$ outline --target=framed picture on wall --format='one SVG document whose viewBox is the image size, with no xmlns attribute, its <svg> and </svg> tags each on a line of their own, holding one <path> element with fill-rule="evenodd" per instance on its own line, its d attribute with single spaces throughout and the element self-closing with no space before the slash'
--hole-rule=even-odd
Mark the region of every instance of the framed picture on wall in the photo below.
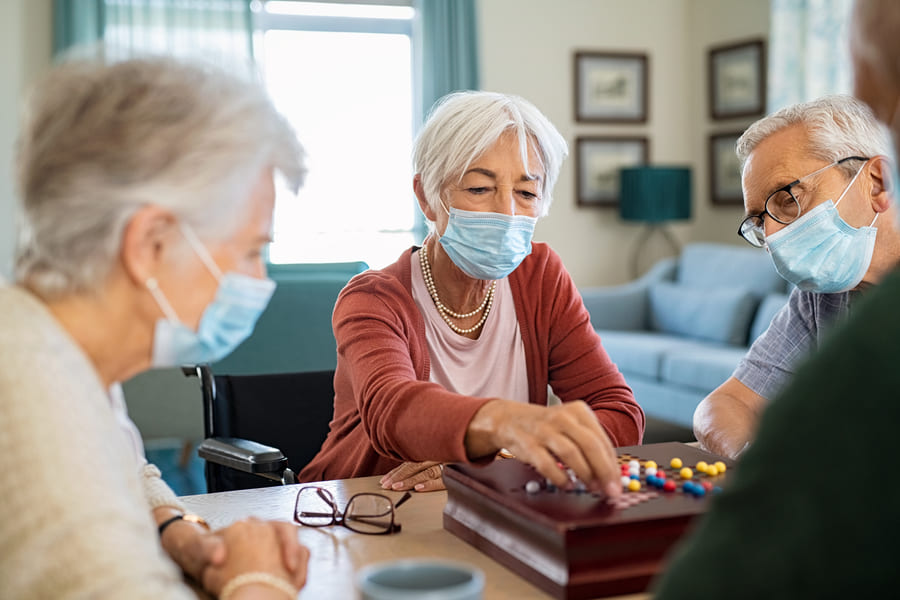
<svg viewBox="0 0 900 600">
<path fill-rule="evenodd" d="M 645 137 L 590 137 L 585 136 L 576 138 L 576 158 L 577 202 L 578 206 L 599 207 L 618 207 L 620 190 L 619 171 L 622 167 L 646 164 L 649 159 L 649 140 Z"/>
<path fill-rule="evenodd" d="M 766 89 L 765 54 L 765 46 L 763 40 L 752 40 L 714 48 L 709 51 L 709 101 L 711 118 L 717 120 L 737 117 L 760 116 L 764 113 Z"/>
<path fill-rule="evenodd" d="M 648 117 L 648 59 L 646 54 L 632 53 L 589 52 L 575 52 L 574 58 L 575 104 L 575 117 L 577 122 L 612 123 L 645 123 Z"/>
<path fill-rule="evenodd" d="M 713 204 L 722 205 L 743 205 L 743 199 L 741 183 L 741 172 L 740 163 L 735 152 L 735 144 L 743 131 L 712 134 L 709 139 L 709 157 L 710 193 Z"/>
</svg>

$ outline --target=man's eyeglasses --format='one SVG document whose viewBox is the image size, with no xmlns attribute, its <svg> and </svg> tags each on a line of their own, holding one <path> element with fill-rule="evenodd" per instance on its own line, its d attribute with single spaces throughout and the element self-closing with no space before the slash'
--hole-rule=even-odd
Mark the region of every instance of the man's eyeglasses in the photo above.
<svg viewBox="0 0 900 600">
<path fill-rule="evenodd" d="M 375 493 L 359 493 L 352 496 L 348 501 L 344 510 L 340 511 L 331 493 L 326 489 L 314 486 L 300 488 L 296 498 L 294 510 L 294 521 L 302 525 L 313 527 L 322 527 L 337 524 L 342 525 L 356 532 L 366 534 L 388 534 L 400 531 L 401 525 L 394 521 L 395 510 L 412 496 L 408 491 L 395 503 L 387 496 Z"/>
<path fill-rule="evenodd" d="M 786 225 L 791 223 L 801 216 L 802 212 L 801 204 L 795 195 L 793 188 L 801 182 L 818 174 L 830 168 L 852 160 L 866 161 L 868 158 L 857 156 L 852 156 L 831 163 L 776 190 L 767 197 L 763 211 L 759 214 L 747 216 L 741 223 L 738 232 L 741 237 L 753 246 L 761 248 L 765 246 L 765 239 L 764 216 L 768 215 L 777 222 Z"/>
</svg>

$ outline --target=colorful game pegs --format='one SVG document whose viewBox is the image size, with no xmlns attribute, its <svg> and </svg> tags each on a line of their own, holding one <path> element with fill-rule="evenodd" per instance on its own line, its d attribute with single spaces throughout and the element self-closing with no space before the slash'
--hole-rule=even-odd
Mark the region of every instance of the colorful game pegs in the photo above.
<svg viewBox="0 0 900 600">
<path fill-rule="evenodd" d="M 701 485 L 696 483 L 690 482 L 686 482 L 684 489 L 692 495 L 696 497 L 700 497 L 705 496 L 706 492 L 705 488 Z"/>
<path fill-rule="evenodd" d="M 717 476 L 719 473 L 718 469 L 715 464 L 709 464 L 705 470 L 706 474 L 710 476 L 711 477 Z"/>
<path fill-rule="evenodd" d="M 701 472 L 699 473 L 704 473 L 707 471 L 708 465 L 705 461 L 698 461 L 696 464 L 696 471 Z"/>
<path fill-rule="evenodd" d="M 657 468 L 655 467 L 645 467 L 645 474 L 648 476 L 655 476 L 657 473 Z"/>
<path fill-rule="evenodd" d="M 635 479 L 631 479 L 627 487 L 631 491 L 635 492 L 640 490 L 641 488 L 641 484 L 639 480 Z"/>
<path fill-rule="evenodd" d="M 675 492 L 677 487 L 676 484 L 673 480 L 666 480 L 663 485 L 663 490 L 666 492 Z"/>
<path fill-rule="evenodd" d="M 714 464 L 720 474 L 725 472 L 726 470 L 726 465 L 724 462 L 720 461 L 716 461 Z"/>
<path fill-rule="evenodd" d="M 670 466 L 674 469 L 678 469 L 682 468 L 683 464 L 682 460 L 681 459 L 676 457 L 677 458 L 672 458 L 670 462 Z"/>
<path fill-rule="evenodd" d="M 657 469 L 658 467 L 657 463 L 655 461 L 649 460 L 645 462 L 644 466 L 645 470 L 653 469 Z"/>
<path fill-rule="evenodd" d="M 679 474 L 682 479 L 689 480 L 693 477 L 693 472 L 689 467 L 685 467 L 680 470 Z"/>
</svg>

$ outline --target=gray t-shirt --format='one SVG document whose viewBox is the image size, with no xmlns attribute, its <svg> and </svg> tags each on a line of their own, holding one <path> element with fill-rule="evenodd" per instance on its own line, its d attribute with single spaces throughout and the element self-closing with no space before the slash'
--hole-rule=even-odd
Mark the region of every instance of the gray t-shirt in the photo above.
<svg viewBox="0 0 900 600">
<path fill-rule="evenodd" d="M 793 375 L 800 360 L 819 347 L 824 333 L 839 318 L 845 317 L 849 313 L 850 305 L 859 292 L 853 291 L 828 294 L 802 291 L 795 288 L 791 294 L 787 304 L 776 314 L 767 330 L 756 339 L 733 373 L 733 377 L 767 400 L 773 399 Z"/>
</svg>

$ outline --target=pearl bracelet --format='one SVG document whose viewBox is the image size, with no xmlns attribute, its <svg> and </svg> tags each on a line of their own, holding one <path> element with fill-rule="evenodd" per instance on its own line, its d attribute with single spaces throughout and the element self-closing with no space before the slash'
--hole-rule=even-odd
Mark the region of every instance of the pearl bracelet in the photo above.
<svg viewBox="0 0 900 600">
<path fill-rule="evenodd" d="M 294 600 L 300 591 L 284 578 L 265 572 L 258 571 L 244 573 L 236 576 L 226 583 L 219 595 L 219 600 L 229 600 L 238 588 L 246 585 L 255 584 L 264 584 L 282 591 Z"/>
</svg>

